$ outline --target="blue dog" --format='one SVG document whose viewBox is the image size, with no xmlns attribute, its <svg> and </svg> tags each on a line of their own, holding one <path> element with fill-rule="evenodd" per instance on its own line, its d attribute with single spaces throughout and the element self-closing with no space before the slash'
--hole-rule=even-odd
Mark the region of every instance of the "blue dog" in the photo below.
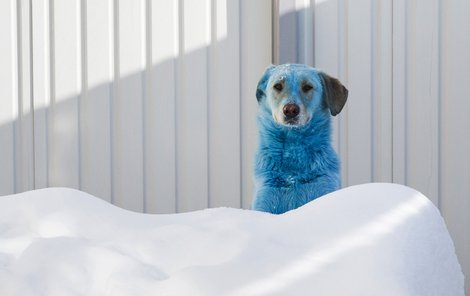
<svg viewBox="0 0 470 296">
<path fill-rule="evenodd" d="M 259 132 L 259 145 L 255 160 L 255 178 L 256 194 L 251 207 L 256 210 L 279 214 L 297 208 L 316 198 L 340 188 L 339 160 L 330 143 L 331 133 L 330 113 L 334 116 L 340 112 L 347 100 L 348 90 L 336 79 L 307 65 L 291 64 L 277 65 L 268 67 L 258 83 L 256 95 L 259 104 L 257 117 Z"/>
</svg>

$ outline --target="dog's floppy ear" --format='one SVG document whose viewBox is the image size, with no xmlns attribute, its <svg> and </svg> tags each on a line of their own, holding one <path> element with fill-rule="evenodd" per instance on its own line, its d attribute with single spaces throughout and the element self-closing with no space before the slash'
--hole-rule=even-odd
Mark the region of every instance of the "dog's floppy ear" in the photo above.
<svg viewBox="0 0 470 296">
<path fill-rule="evenodd" d="M 267 83 L 275 67 L 274 65 L 271 65 L 267 67 L 264 73 L 260 79 L 258 83 L 256 92 L 256 96 L 258 103 L 266 96 L 266 89 Z"/>
<path fill-rule="evenodd" d="M 322 81 L 323 87 L 323 97 L 325 102 L 330 110 L 331 115 L 335 116 L 340 113 L 346 102 L 348 95 L 348 90 L 343 86 L 339 80 L 326 74 L 322 72 L 319 72 Z"/>
</svg>

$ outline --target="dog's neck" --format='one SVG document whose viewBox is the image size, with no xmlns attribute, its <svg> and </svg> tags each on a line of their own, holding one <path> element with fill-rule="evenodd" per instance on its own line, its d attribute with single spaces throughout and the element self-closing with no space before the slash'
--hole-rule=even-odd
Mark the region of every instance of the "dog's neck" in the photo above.
<svg viewBox="0 0 470 296">
<path fill-rule="evenodd" d="M 258 125 L 260 136 L 260 148 L 277 146 L 282 145 L 278 148 L 294 145 L 321 147 L 321 146 L 330 145 L 331 129 L 331 120 L 329 114 L 318 114 L 313 116 L 313 117 L 307 125 L 300 127 L 292 127 L 284 126 L 274 122 L 270 114 L 260 113 L 258 115 Z"/>
</svg>

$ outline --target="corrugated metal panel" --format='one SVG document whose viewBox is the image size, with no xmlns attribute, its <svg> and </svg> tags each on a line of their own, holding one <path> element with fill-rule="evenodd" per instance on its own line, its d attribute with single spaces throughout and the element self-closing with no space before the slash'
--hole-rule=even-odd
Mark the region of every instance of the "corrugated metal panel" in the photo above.
<svg viewBox="0 0 470 296">
<path fill-rule="evenodd" d="M 113 168 L 112 172 L 113 202 L 119 206 L 137 211 L 144 211 L 144 192 L 143 188 L 144 180 L 143 154 L 144 150 L 143 133 L 143 103 L 146 98 L 144 92 L 146 57 L 146 33 L 145 5 L 144 1 L 123 0 L 114 2 L 114 89 L 112 101 L 111 143 Z"/>
<path fill-rule="evenodd" d="M 181 4 L 180 32 L 181 40 L 179 48 L 180 59 L 178 65 L 178 94 L 176 102 L 177 134 L 177 142 L 176 146 L 177 156 L 177 211 L 187 211 L 193 209 L 201 209 L 207 207 L 208 203 L 208 104 L 209 49 L 211 34 L 211 9 L 210 4 L 207 0 L 201 1 L 184 0 Z"/>
<path fill-rule="evenodd" d="M 440 24 L 438 33 L 439 41 L 438 52 L 439 56 L 438 67 L 439 90 L 438 97 L 438 117 L 439 138 L 437 150 L 439 190 L 440 209 L 445 219 L 456 246 L 458 256 L 466 276 L 466 295 L 470 295 L 470 179 L 470 114 L 470 20 L 468 16 L 470 12 L 470 1 L 454 0 L 452 1 L 441 1 L 438 6 Z"/>
<path fill-rule="evenodd" d="M 240 81 L 241 70 L 240 37 L 241 33 L 240 24 L 240 1 L 233 1 L 219 0 L 213 2 L 212 8 L 211 43 L 209 50 L 209 104 L 208 114 L 209 136 L 208 150 L 209 158 L 209 203 L 210 207 L 222 206 L 241 207 L 241 167 L 240 163 L 241 155 L 241 102 L 240 98 L 241 94 Z M 233 12 L 227 15 L 225 11 Z M 264 65 L 258 65 L 261 69 Z"/>
<path fill-rule="evenodd" d="M 110 202 L 113 190 L 111 181 L 112 177 L 111 154 L 111 120 L 114 71 L 114 56 L 113 1 L 82 1 L 81 14 L 81 32 L 83 58 L 81 62 L 83 68 L 82 75 L 82 96 L 80 102 L 80 148 L 81 166 L 80 173 L 81 189 L 99 196 Z"/>
<path fill-rule="evenodd" d="M 34 160 L 33 141 L 33 125 L 32 102 L 33 97 L 32 88 L 32 67 L 31 52 L 29 49 L 31 45 L 31 10 L 28 0 L 17 1 L 17 24 L 18 28 L 17 35 L 17 55 L 18 61 L 17 65 L 18 75 L 18 96 L 17 113 L 18 119 L 15 125 L 15 189 L 18 191 L 23 191 L 33 187 L 34 185 L 33 164 Z"/>
<path fill-rule="evenodd" d="M 153 1 L 149 3 L 151 7 L 150 46 L 150 63 L 148 89 L 148 97 L 152 99 L 145 101 L 145 122 L 144 126 L 145 130 L 145 177 L 146 211 L 153 213 L 169 213 L 176 212 L 176 102 L 178 79 L 178 65 L 179 45 L 180 39 L 179 32 L 179 1 Z"/>
<path fill-rule="evenodd" d="M 253 196 L 253 159 L 257 141 L 256 120 L 257 101 L 254 96 L 257 84 L 260 77 L 266 68 L 272 61 L 272 20 L 271 15 L 272 9 L 272 5 L 271 1 L 263 1 L 241 0 L 240 24 L 241 28 L 240 37 L 240 52 L 241 62 L 240 67 L 241 97 L 241 110 L 240 114 L 241 126 L 241 185 L 242 199 L 241 203 L 243 208 L 250 208 Z"/>
<path fill-rule="evenodd" d="M 33 46 L 32 50 L 33 64 L 33 87 L 34 99 L 33 103 L 34 117 L 34 172 L 35 188 L 43 188 L 49 186 L 49 167 L 48 169 L 49 157 L 48 136 L 49 132 L 50 120 L 49 111 L 51 103 L 51 88 L 52 84 L 51 73 L 51 31 L 50 19 L 51 11 L 49 0 L 32 1 L 32 11 L 35 11 L 32 15 L 32 42 Z"/>
<path fill-rule="evenodd" d="M 81 80 L 82 76 L 81 49 L 81 9 L 79 0 L 67 2 L 58 0 L 52 0 L 49 4 L 50 13 L 49 18 L 50 34 L 50 58 L 51 70 L 50 83 L 51 87 L 50 94 L 48 137 L 49 161 L 48 166 L 49 186 L 62 186 L 74 188 L 80 188 L 80 151 L 79 106 L 82 88 Z"/>
<path fill-rule="evenodd" d="M 50 186 L 65 186 L 83 190 L 127 209 L 156 213 L 168 213 L 193 210 L 216 206 L 249 207 L 252 196 L 252 160 L 256 139 L 254 123 L 256 106 L 254 91 L 258 78 L 272 59 L 271 25 L 272 21 L 271 1 L 204 0 L 157 1 L 147 0 L 75 0 L 71 2 L 55 0 L 13 0 L 1 2 L 2 35 L 7 40 L 0 49 L 2 62 L 1 79 L 0 140 L 2 144 L 1 193 L 5 194 Z"/>
<path fill-rule="evenodd" d="M 383 181 L 405 184 L 421 191 L 440 208 L 455 242 L 458 255 L 464 271 L 468 279 L 470 274 L 470 200 L 469 173 L 470 159 L 467 152 L 470 148 L 470 123 L 466 114 L 470 109 L 470 61 L 468 53 L 470 49 L 470 24 L 466 17 L 470 12 L 470 7 L 467 2 L 459 0 L 445 1 L 384 1 L 360 0 L 356 1 L 336 0 L 319 0 L 311 2 L 314 10 L 314 20 L 310 24 L 315 30 L 314 46 L 310 50 L 314 55 L 315 65 L 338 77 L 348 86 L 350 93 L 349 101 L 344 111 L 334 121 L 334 142 L 343 162 L 343 187 L 366 182 Z M 305 36 L 298 26 L 304 22 L 298 9 L 292 9 L 285 15 L 280 14 L 280 62 L 304 62 L 297 57 L 300 52 L 298 44 Z M 297 40 L 293 47 L 282 39 L 282 30 L 290 30 Z M 300 0 L 280 0 L 279 7 L 294 6 Z M 282 27 L 283 18 L 297 25 Z M 470 282 L 467 280 L 467 294 L 470 294 Z"/>
<path fill-rule="evenodd" d="M 0 140 L 1 144 L 0 163 L 0 194 L 8 194 L 14 192 L 16 188 L 15 183 L 16 176 L 15 171 L 15 131 L 14 126 L 18 119 L 18 103 L 19 99 L 18 94 L 18 52 L 17 48 L 18 40 L 18 35 L 17 8 L 16 1 L 4 1 L 0 2 L 0 36 L 4 36 L 4 40 L 0 46 L 0 64 L 3 65 L 0 69 L 0 97 L 1 101 L 0 116 Z"/>
</svg>

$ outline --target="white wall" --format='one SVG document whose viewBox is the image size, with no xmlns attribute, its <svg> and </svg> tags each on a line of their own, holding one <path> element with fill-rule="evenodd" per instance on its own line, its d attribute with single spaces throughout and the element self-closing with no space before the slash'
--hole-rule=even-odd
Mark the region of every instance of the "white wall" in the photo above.
<svg viewBox="0 0 470 296">
<path fill-rule="evenodd" d="M 256 137 L 254 127 L 256 107 L 255 88 L 259 76 L 272 60 L 271 21 L 272 12 L 271 1 L 199 0 L 164 1 L 138 0 L 34 0 L 7 0 L 0 3 L 0 33 L 3 41 L 0 46 L 0 144 L 0 195 L 51 186 L 64 186 L 81 189 L 127 209 L 155 213 L 179 212 L 218 206 L 249 207 L 252 196 L 251 166 Z"/>
<path fill-rule="evenodd" d="M 279 42 L 280 46 L 278 60 L 282 62 L 296 62 L 312 64 L 340 78 L 348 88 L 350 95 L 345 109 L 335 121 L 334 143 L 341 156 L 343 185 L 347 186 L 367 182 L 394 182 L 408 185 L 419 190 L 429 197 L 440 210 L 452 235 L 463 270 L 467 277 L 466 292 L 470 295 L 470 121 L 470 21 L 470 2 L 463 0 L 438 1 L 411 0 L 350 0 L 280 0 L 278 4 L 280 13 Z M 308 50 L 303 49 L 307 40 L 314 35 L 314 45 Z M 285 35 L 290 35 L 291 43 L 282 41 Z M 312 14 L 312 19 L 305 19 L 304 13 Z"/>
</svg>

